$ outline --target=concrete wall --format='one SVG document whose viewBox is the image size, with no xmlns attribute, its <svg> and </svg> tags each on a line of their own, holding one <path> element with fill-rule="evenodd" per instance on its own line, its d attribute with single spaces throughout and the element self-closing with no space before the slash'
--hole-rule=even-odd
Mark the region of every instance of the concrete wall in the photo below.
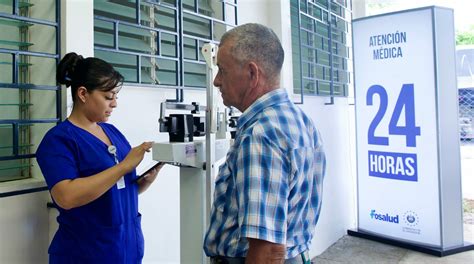
<svg viewBox="0 0 474 264">
<path fill-rule="evenodd" d="M 41 192 L 13 196 L 0 198 L 0 208 L 2 208 L 0 216 L 0 263 L 9 263 L 13 264 L 28 263 L 47 263 L 48 235 L 48 210 L 46 207 L 46 203 L 49 193 L 45 191 Z"/>
</svg>

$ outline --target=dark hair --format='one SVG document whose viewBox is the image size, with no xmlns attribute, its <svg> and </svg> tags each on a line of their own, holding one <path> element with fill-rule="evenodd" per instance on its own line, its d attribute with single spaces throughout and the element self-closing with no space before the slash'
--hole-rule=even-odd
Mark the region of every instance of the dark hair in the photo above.
<svg viewBox="0 0 474 264">
<path fill-rule="evenodd" d="M 77 89 L 82 86 L 86 88 L 89 93 L 95 90 L 105 91 L 109 91 L 123 84 L 124 78 L 121 74 L 114 69 L 112 65 L 101 59 L 92 57 L 85 58 L 73 52 L 71 52 L 64 56 L 57 67 L 56 78 L 57 82 L 63 84 L 67 87 L 71 86 L 73 103 L 76 99 Z"/>
<path fill-rule="evenodd" d="M 270 78 L 279 78 L 284 59 L 284 51 L 278 37 L 273 30 L 263 25 L 254 23 L 248 23 L 236 27 L 226 32 L 221 38 L 221 45 L 227 41 L 232 43 L 231 53 L 234 58 L 241 63 L 245 63 L 249 61 L 255 61 L 261 65 L 259 65 Z"/>
</svg>

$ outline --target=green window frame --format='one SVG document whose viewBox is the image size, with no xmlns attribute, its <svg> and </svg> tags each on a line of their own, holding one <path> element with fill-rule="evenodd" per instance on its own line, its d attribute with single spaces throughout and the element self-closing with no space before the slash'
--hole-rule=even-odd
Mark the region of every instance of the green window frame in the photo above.
<svg viewBox="0 0 474 264">
<path fill-rule="evenodd" d="M 33 177 L 38 169 L 35 165 L 35 154 L 37 147 L 47 130 L 59 123 L 62 115 L 61 110 L 61 89 L 55 81 L 56 66 L 59 60 L 60 42 L 59 9 L 60 0 L 0 0 L 0 142 L 0 182 L 23 179 Z"/>
<path fill-rule="evenodd" d="M 125 78 L 125 82 L 130 85 L 188 89 L 204 89 L 206 85 L 206 70 L 205 61 L 200 52 L 201 47 L 208 42 L 217 43 L 226 30 L 237 25 L 237 1 L 197 0 L 134 0 L 123 1 L 111 0 L 94 0 L 94 42 L 95 56 L 104 59 L 113 65 Z"/>
<path fill-rule="evenodd" d="M 292 43 L 293 65 L 293 76 L 294 94 L 301 94 L 301 101 L 303 101 L 303 95 L 329 96 L 332 98 L 336 96 L 343 97 L 348 95 L 348 88 L 351 81 L 351 74 L 349 70 L 350 56 L 350 48 L 347 41 L 350 39 L 351 25 L 351 0 L 290 0 L 291 12 Z"/>
</svg>

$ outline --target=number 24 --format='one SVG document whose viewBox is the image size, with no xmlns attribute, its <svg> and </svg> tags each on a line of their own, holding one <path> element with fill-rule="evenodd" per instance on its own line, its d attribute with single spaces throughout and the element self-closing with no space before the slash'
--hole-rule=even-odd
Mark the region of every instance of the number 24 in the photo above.
<svg viewBox="0 0 474 264">
<path fill-rule="evenodd" d="M 402 88 L 399 95 L 393 112 L 389 124 L 389 135 L 404 135 L 406 139 L 406 147 L 416 147 L 416 136 L 420 136 L 420 127 L 417 127 L 415 123 L 414 84 L 403 84 Z M 367 105 L 372 105 L 374 95 L 378 93 L 380 100 L 379 108 L 368 129 L 368 144 L 377 145 L 389 145 L 389 137 L 375 136 L 375 131 L 380 122 L 383 118 L 387 109 L 388 101 L 388 96 L 384 87 L 379 85 L 372 85 L 367 92 Z M 398 126 L 398 122 L 400 118 L 403 108 L 405 108 L 405 126 Z"/>
</svg>

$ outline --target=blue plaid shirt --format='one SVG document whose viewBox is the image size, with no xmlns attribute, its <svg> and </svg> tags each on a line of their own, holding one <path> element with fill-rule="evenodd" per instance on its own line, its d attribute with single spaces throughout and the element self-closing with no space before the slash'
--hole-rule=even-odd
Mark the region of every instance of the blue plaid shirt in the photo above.
<svg viewBox="0 0 474 264">
<path fill-rule="evenodd" d="M 266 94 L 253 103 L 240 117 L 235 141 L 228 153 L 225 162 L 220 168 L 216 181 L 214 199 L 209 228 L 205 237 L 204 250 L 208 256 L 246 257 L 248 249 L 248 237 L 286 245 L 286 259 L 291 258 L 306 250 L 308 250 L 319 215 L 321 206 L 322 184 L 325 171 L 325 156 L 320 135 L 310 119 L 290 101 L 285 89 L 277 89 Z"/>
</svg>

